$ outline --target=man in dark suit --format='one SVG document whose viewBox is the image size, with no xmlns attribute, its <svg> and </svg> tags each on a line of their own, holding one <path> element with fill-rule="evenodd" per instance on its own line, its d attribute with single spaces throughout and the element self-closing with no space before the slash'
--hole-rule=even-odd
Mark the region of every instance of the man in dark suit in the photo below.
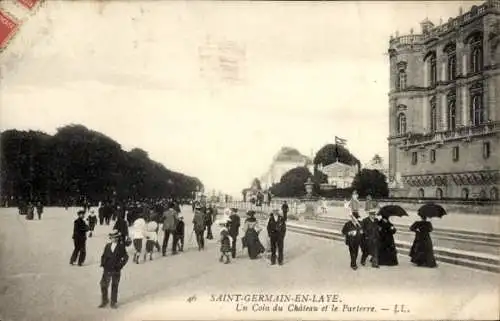
<svg viewBox="0 0 500 321">
<path fill-rule="evenodd" d="M 378 262 L 378 253 L 380 237 L 379 235 L 380 227 L 374 211 L 370 212 L 368 217 L 364 218 L 361 223 L 363 231 L 362 250 L 361 264 L 364 265 L 366 264 L 366 260 L 369 255 L 371 256 L 372 267 L 377 268 L 379 267 Z"/>
<path fill-rule="evenodd" d="M 287 218 L 287 215 L 289 211 L 289 207 L 287 203 L 287 201 L 283 201 L 285 202 L 283 203 L 281 208 L 282 210 L 283 216 L 286 222 Z"/>
<path fill-rule="evenodd" d="M 118 294 L 118 290 L 121 274 L 121 270 L 126 264 L 129 258 L 124 243 L 120 241 L 121 237 L 120 232 L 115 231 L 109 235 L 111 241 L 105 245 L 103 253 L 101 257 L 101 267 L 103 267 L 103 274 L 100 283 L 102 299 L 99 308 L 105 308 L 109 302 L 108 295 L 108 289 L 111 280 L 111 308 L 116 308 Z"/>
<path fill-rule="evenodd" d="M 89 230 L 89 226 L 84 222 L 85 211 L 81 209 L 78 213 L 78 218 L 74 222 L 74 228 L 72 237 L 74 242 L 74 250 L 71 256 L 70 260 L 70 264 L 73 265 L 78 257 L 78 265 L 81 266 L 85 260 L 86 254 L 86 242 L 87 236 L 86 234 Z"/>
<path fill-rule="evenodd" d="M 236 258 L 236 247 L 237 239 L 239 232 L 240 225 L 241 223 L 240 218 L 237 213 L 238 210 L 236 208 L 232 208 L 232 213 L 229 218 L 230 219 L 228 231 L 233 240 L 231 246 L 232 244 L 231 248 L 232 258 Z"/>
<path fill-rule="evenodd" d="M 350 221 L 346 222 L 342 229 L 342 234 L 345 235 L 345 244 L 348 246 L 351 260 L 350 265 L 353 270 L 357 270 L 357 259 L 363 231 L 362 230 L 361 224 L 353 214 Z"/>
<path fill-rule="evenodd" d="M 283 257 L 284 239 L 286 232 L 286 221 L 281 212 L 277 210 L 273 210 L 273 212 L 270 216 L 267 226 L 267 229 L 270 240 L 271 246 L 271 265 L 276 265 L 276 249 L 278 252 L 278 264 L 281 265 L 283 264 Z"/>
</svg>

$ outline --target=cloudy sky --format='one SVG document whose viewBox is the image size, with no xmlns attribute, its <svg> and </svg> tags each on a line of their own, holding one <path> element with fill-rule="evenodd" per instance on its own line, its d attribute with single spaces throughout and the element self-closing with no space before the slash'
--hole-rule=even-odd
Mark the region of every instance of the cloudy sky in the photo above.
<svg viewBox="0 0 500 321">
<path fill-rule="evenodd" d="M 14 128 L 41 130 L 53 135 L 58 127 L 72 123 L 79 123 L 112 137 L 128 150 L 137 146 L 148 151 L 151 158 L 174 170 L 199 177 L 207 187 L 235 194 L 266 171 L 275 153 L 283 146 L 292 146 L 307 155 L 339 136 L 348 140 L 348 147 L 364 164 L 377 152 L 387 160 L 388 113 L 388 58 L 386 54 L 390 35 L 397 30 L 402 34 L 420 30 L 419 22 L 427 17 L 436 24 L 458 14 L 460 5 L 466 10 L 475 2 L 295 2 L 100 1 L 48 1 L 31 16 L 9 2 L 3 2 L 3 7 L 27 17 L 18 35 L 0 56 L 2 69 L 0 100 L 0 120 L 2 130 Z"/>
</svg>

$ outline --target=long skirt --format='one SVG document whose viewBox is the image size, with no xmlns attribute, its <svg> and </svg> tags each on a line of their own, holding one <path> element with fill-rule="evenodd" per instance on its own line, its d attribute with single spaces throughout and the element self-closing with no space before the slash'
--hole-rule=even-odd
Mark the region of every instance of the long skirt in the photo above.
<svg viewBox="0 0 500 321">
<path fill-rule="evenodd" d="M 245 235 L 245 238 L 248 251 L 248 256 L 249 254 L 250 259 L 255 259 L 257 258 L 259 254 L 264 253 L 265 249 L 263 245 L 261 243 L 259 239 L 258 233 L 253 229 L 248 229 Z"/>
</svg>

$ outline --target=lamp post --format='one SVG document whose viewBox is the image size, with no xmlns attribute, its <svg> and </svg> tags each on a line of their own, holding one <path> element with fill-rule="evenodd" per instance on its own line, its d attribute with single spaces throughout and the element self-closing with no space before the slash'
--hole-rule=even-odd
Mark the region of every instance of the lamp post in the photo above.
<svg viewBox="0 0 500 321">
<path fill-rule="evenodd" d="M 305 184 L 306 195 L 304 200 L 305 202 L 306 207 L 304 215 L 300 219 L 303 220 L 303 218 L 307 217 L 309 218 L 314 216 L 315 214 L 315 204 L 312 193 L 313 193 L 313 188 L 314 184 L 311 178 L 312 177 L 309 177 Z"/>
</svg>

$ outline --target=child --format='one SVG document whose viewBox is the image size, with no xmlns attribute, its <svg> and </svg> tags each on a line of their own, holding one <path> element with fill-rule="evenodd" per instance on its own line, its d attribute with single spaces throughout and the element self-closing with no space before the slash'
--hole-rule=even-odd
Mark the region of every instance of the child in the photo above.
<svg viewBox="0 0 500 321">
<path fill-rule="evenodd" d="M 176 238 L 178 242 L 177 247 L 178 245 L 178 251 L 183 252 L 184 243 L 185 227 L 182 214 L 179 214 L 178 220 L 179 218 L 179 220 L 177 224 L 175 234 L 176 232 Z"/>
<path fill-rule="evenodd" d="M 219 261 L 222 262 L 224 257 L 226 258 L 225 263 L 225 264 L 229 264 L 230 262 L 230 258 L 232 247 L 232 239 L 230 235 L 229 236 L 228 225 L 228 221 L 224 221 L 220 224 L 222 227 L 220 234 L 220 240 L 221 248 L 220 246 L 221 255 Z"/>
<path fill-rule="evenodd" d="M 158 234 L 157 236 L 158 225 L 155 221 L 151 221 L 147 223 L 146 228 L 145 234 L 146 242 L 146 251 L 144 254 L 144 261 L 146 261 L 147 254 L 149 254 L 149 259 L 153 261 L 153 252 L 154 248 L 158 241 Z"/>
<path fill-rule="evenodd" d="M 87 219 L 87 220 L 89 224 L 89 237 L 92 237 L 92 234 L 97 223 L 97 218 L 95 214 L 94 210 L 91 210 L 89 215 Z"/>
<path fill-rule="evenodd" d="M 146 223 L 144 219 L 143 218 L 139 218 L 134 221 L 132 231 L 132 235 L 133 243 L 135 250 L 135 252 L 133 260 L 136 264 L 139 264 L 140 254 L 142 250 L 142 246 L 145 228 Z"/>
</svg>

